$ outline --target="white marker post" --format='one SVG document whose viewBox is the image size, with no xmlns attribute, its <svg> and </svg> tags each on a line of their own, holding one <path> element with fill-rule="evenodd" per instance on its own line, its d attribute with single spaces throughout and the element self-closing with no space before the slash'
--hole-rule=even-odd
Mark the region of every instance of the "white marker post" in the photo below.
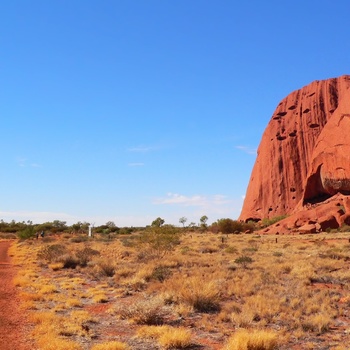
<svg viewBox="0 0 350 350">
<path fill-rule="evenodd" d="M 92 237 L 92 227 L 93 226 L 89 225 L 88 232 L 88 236 L 91 237 Z"/>
</svg>

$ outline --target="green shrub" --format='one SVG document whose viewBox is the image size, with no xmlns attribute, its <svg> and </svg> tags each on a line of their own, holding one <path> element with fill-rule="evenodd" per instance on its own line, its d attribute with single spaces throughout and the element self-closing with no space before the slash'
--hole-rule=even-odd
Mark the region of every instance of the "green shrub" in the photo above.
<svg viewBox="0 0 350 350">
<path fill-rule="evenodd" d="M 23 240 L 27 239 L 32 238 L 34 237 L 36 233 L 34 227 L 30 225 L 30 226 L 25 227 L 24 229 L 19 232 L 18 233 L 18 237 Z"/>
<path fill-rule="evenodd" d="M 171 268 L 161 265 L 158 266 L 153 269 L 153 271 L 151 277 L 151 279 L 154 279 L 159 281 L 162 282 L 172 275 L 172 273 L 170 269 Z"/>
<path fill-rule="evenodd" d="M 278 251 L 274 251 L 276 252 L 273 252 L 273 256 L 278 257 L 284 256 L 283 255 L 283 253 Z"/>
<path fill-rule="evenodd" d="M 238 258 L 233 261 L 237 264 L 241 265 L 243 268 L 247 268 L 248 264 L 252 263 L 253 261 L 254 260 L 250 257 L 246 256 L 242 256 Z"/>
<path fill-rule="evenodd" d="M 228 218 L 222 218 L 224 219 L 219 219 L 217 222 L 212 225 L 215 229 L 224 234 L 237 233 L 244 231 L 244 227 L 245 227 L 243 223 L 239 221 L 230 219 Z"/>
<path fill-rule="evenodd" d="M 261 223 L 263 227 L 267 227 L 276 223 L 279 221 L 280 221 L 286 218 L 288 216 L 286 215 L 280 215 L 282 216 L 278 216 L 273 218 L 264 218 Z"/>
<path fill-rule="evenodd" d="M 234 254 L 238 252 L 238 251 L 235 247 L 231 246 L 227 246 L 225 249 L 225 252 L 229 254 Z"/>
<path fill-rule="evenodd" d="M 120 240 L 124 247 L 135 247 L 133 246 L 137 245 L 137 241 L 138 237 L 137 236 L 133 236 L 129 235 L 130 236 L 125 236 L 120 239 Z"/>
<path fill-rule="evenodd" d="M 165 225 L 163 226 L 151 226 L 141 234 L 139 242 L 141 246 L 145 249 L 145 252 L 147 252 L 149 257 L 154 257 L 158 258 L 162 257 L 166 254 L 174 249 L 180 242 L 180 233 L 179 229 L 174 226 L 170 225 Z"/>
</svg>

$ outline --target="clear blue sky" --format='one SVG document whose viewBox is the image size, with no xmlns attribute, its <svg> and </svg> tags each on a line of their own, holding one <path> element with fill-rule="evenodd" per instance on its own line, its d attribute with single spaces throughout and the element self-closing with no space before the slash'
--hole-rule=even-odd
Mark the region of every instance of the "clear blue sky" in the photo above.
<svg viewBox="0 0 350 350">
<path fill-rule="evenodd" d="M 37 223 L 59 219 L 71 223 L 82 221 L 101 224 L 111 220 L 118 226 L 136 226 L 149 224 L 160 215 L 167 223 L 179 225 L 179 218 L 184 216 L 197 224 L 201 215 L 208 215 L 209 222 L 228 217 L 234 219 L 238 218 L 262 133 L 279 101 L 291 92 L 313 81 L 350 73 L 350 29 L 349 24 L 350 2 L 325 0 L 264 1 L 206 0 L 3 0 L 0 4 L 0 104 L 1 127 L 0 217 L 6 221 L 32 220 Z"/>
</svg>

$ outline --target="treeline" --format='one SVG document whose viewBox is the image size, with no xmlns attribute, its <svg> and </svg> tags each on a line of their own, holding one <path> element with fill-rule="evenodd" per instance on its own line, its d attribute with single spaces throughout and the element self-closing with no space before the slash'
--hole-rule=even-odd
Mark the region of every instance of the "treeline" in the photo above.
<svg viewBox="0 0 350 350">
<path fill-rule="evenodd" d="M 64 233 L 73 234 L 88 234 L 91 224 L 87 222 L 78 222 L 69 226 L 65 221 L 56 220 L 39 224 L 35 224 L 31 221 L 27 221 L 17 222 L 14 220 L 7 222 L 0 220 L 0 234 L 11 235 L 24 239 L 33 237 L 43 232 L 46 234 L 60 234 Z M 270 222 L 263 221 L 258 223 L 252 222 L 245 223 L 237 220 L 233 220 L 229 218 L 223 218 L 216 221 L 209 225 L 207 224 L 208 216 L 202 216 L 198 225 L 192 222 L 188 225 L 185 224 L 187 220 L 184 216 L 178 221 L 183 225 L 177 229 L 184 231 L 197 232 L 211 232 L 215 234 L 221 233 L 224 234 L 230 234 L 249 233 L 267 226 Z M 150 227 L 160 227 L 165 224 L 165 220 L 159 217 L 146 227 L 118 227 L 113 221 L 109 221 L 103 225 L 95 226 L 92 227 L 93 234 L 100 234 L 104 235 L 117 234 L 129 234 L 146 230 Z M 276 220 L 271 220 L 272 224 Z M 176 227 L 173 225 L 165 225 L 170 226 Z"/>
<path fill-rule="evenodd" d="M 39 224 L 33 224 L 31 220 L 18 222 L 14 220 L 7 222 L 0 220 L 0 233 L 5 234 L 14 234 L 21 238 L 28 238 L 42 232 L 49 234 L 59 234 L 63 233 L 76 234 L 88 234 L 91 223 L 86 222 L 78 222 L 72 225 L 67 225 L 66 221 L 55 220 L 50 222 L 46 222 Z M 178 228 L 184 231 L 199 232 L 208 231 L 214 233 L 223 233 L 225 234 L 247 232 L 253 232 L 258 226 L 254 223 L 246 223 L 234 220 L 228 218 L 224 219 L 220 219 L 210 225 L 206 225 L 207 217 L 202 217 L 200 223 L 197 225 L 193 223 L 187 226 L 184 225 L 184 217 L 181 221 L 184 227 Z M 142 231 L 148 228 L 149 226 L 143 227 L 118 227 L 113 221 L 109 221 L 103 225 L 91 227 L 94 234 L 129 234 L 138 231 Z M 153 221 L 150 226 L 163 226 L 165 224 L 165 220 L 159 217 Z M 174 225 L 166 225 L 170 227 Z"/>
<path fill-rule="evenodd" d="M 90 223 L 86 222 L 78 222 L 72 225 L 68 225 L 65 221 L 56 220 L 39 224 L 35 224 L 31 221 L 16 222 L 14 219 L 10 222 L 5 222 L 4 220 L 0 220 L 0 233 L 7 234 L 12 234 L 24 239 L 33 237 L 42 232 L 45 234 L 61 234 L 65 233 L 74 234 L 88 234 Z M 131 227 L 117 227 L 111 220 L 105 224 L 93 228 L 93 233 L 104 234 L 116 233 L 123 234 L 128 234 L 143 228 Z"/>
</svg>

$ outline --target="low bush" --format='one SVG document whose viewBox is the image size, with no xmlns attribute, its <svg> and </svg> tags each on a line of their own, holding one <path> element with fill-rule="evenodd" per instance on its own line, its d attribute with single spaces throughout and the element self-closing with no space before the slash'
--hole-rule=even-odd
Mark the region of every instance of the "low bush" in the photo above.
<svg viewBox="0 0 350 350">
<path fill-rule="evenodd" d="M 68 268 L 75 269 L 79 264 L 79 260 L 72 254 L 68 253 L 61 256 L 57 259 L 57 262 L 61 262 L 63 264 L 63 268 Z"/>
<path fill-rule="evenodd" d="M 238 252 L 238 251 L 235 247 L 231 246 L 227 246 L 225 249 L 225 252 L 229 254 L 234 254 Z"/>
<path fill-rule="evenodd" d="M 77 235 L 79 236 L 75 236 L 71 238 L 71 242 L 74 243 L 78 243 L 87 242 L 89 239 L 90 238 L 86 235 Z"/>
<path fill-rule="evenodd" d="M 88 262 L 95 256 L 99 256 L 100 255 L 99 251 L 96 250 L 89 247 L 86 247 L 82 249 L 77 251 L 75 254 L 77 258 L 79 261 L 79 265 L 83 267 L 87 266 Z"/>
<path fill-rule="evenodd" d="M 146 325 L 157 325 L 162 324 L 165 314 L 165 310 L 162 301 L 158 299 L 150 299 L 148 300 L 142 300 L 135 303 L 118 311 L 122 319 L 127 319 L 131 320 L 137 324 Z"/>
<path fill-rule="evenodd" d="M 153 279 L 157 280 L 161 282 L 165 281 L 168 277 L 170 277 L 172 273 L 170 268 L 162 265 L 159 265 L 154 268 L 150 277 L 152 279 Z"/>
<path fill-rule="evenodd" d="M 174 249 L 180 242 L 180 233 L 179 229 L 174 226 L 170 225 L 159 226 L 151 226 L 141 234 L 139 243 L 143 250 L 149 257 L 160 258 L 162 257 Z"/>
<path fill-rule="evenodd" d="M 49 262 L 57 262 L 60 257 L 68 253 L 67 249 L 64 245 L 58 244 L 54 244 L 52 245 L 44 246 L 44 247 L 40 249 L 38 253 L 38 257 L 39 259 L 43 259 Z"/>
<path fill-rule="evenodd" d="M 243 268 L 247 268 L 249 264 L 251 264 L 253 261 L 254 260 L 250 257 L 246 256 L 242 256 L 238 258 L 233 261 L 237 264 L 241 265 Z"/>
<path fill-rule="evenodd" d="M 18 237 L 23 240 L 27 239 L 32 238 L 34 237 L 36 233 L 34 227 L 34 226 L 29 225 L 22 230 L 18 232 Z"/>
<path fill-rule="evenodd" d="M 222 234 L 238 233 L 243 231 L 243 223 L 239 221 L 230 219 L 228 218 L 224 218 L 226 219 L 219 219 L 217 222 L 219 230 L 219 232 L 224 233 Z"/>
<path fill-rule="evenodd" d="M 109 277 L 113 277 L 115 273 L 116 269 L 116 267 L 114 263 L 109 261 L 103 260 L 99 262 L 98 265 L 99 268 L 101 273 L 105 276 Z"/>
</svg>

